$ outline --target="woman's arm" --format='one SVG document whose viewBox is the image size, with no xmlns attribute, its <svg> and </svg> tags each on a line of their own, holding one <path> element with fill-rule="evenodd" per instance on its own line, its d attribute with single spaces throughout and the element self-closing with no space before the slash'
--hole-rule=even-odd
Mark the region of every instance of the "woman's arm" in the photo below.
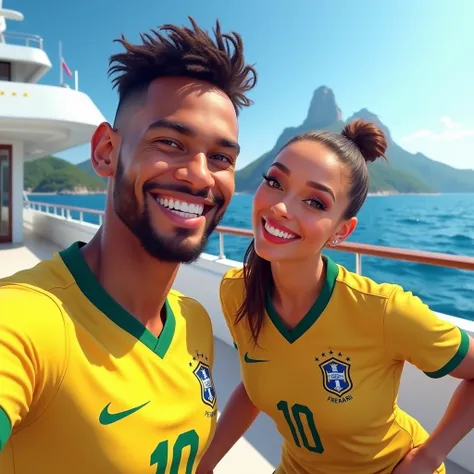
<svg viewBox="0 0 474 474">
<path fill-rule="evenodd" d="M 205 474 L 212 471 L 214 468 L 252 424 L 258 415 L 260 410 L 252 404 L 242 381 L 234 390 L 218 420 L 215 435 L 203 457 L 197 470 L 197 474 Z"/>
<path fill-rule="evenodd" d="M 474 428 L 474 342 L 468 334 L 448 319 L 440 317 L 417 297 L 396 286 L 387 301 L 385 308 L 383 337 L 387 354 L 392 361 L 408 361 L 434 380 L 448 375 L 463 380 L 453 395 L 440 422 L 429 438 L 420 446 L 410 451 L 394 470 L 392 474 L 432 474 L 446 458 L 455 445 Z"/>
<path fill-rule="evenodd" d="M 465 357 L 458 367 L 449 374 L 455 378 L 464 379 L 459 385 L 455 391 L 441 420 L 425 443 L 408 454 L 400 463 L 393 472 L 393 474 L 407 474 L 416 473 L 428 472 L 432 473 L 443 463 L 450 452 L 474 427 L 474 342 L 469 336 L 469 348 Z"/>
<path fill-rule="evenodd" d="M 464 359 L 457 368 L 452 371 L 450 375 L 456 378 L 464 379 L 456 389 L 440 422 L 432 433 L 430 437 L 424 444 L 421 453 L 437 467 L 443 462 L 451 451 L 470 431 L 474 429 L 474 344 L 472 338 L 469 338 L 469 349 Z"/>
</svg>

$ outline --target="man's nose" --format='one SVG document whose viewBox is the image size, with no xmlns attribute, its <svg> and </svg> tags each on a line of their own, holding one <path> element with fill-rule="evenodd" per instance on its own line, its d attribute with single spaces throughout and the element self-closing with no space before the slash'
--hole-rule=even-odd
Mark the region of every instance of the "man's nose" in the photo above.
<svg viewBox="0 0 474 474">
<path fill-rule="evenodd" d="M 196 189 L 211 188 L 215 183 L 213 176 L 209 169 L 207 157 L 204 153 L 197 153 L 188 160 L 184 166 L 178 168 L 175 173 L 176 179 L 187 183 Z"/>
</svg>

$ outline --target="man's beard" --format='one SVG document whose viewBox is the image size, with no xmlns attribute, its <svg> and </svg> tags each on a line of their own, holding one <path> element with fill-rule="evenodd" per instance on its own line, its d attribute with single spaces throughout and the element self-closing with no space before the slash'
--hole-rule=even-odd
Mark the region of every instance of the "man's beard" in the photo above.
<svg viewBox="0 0 474 474">
<path fill-rule="evenodd" d="M 152 228 L 151 218 L 146 197 L 146 185 L 144 189 L 144 199 L 143 210 L 140 211 L 133 184 L 129 183 L 125 177 L 121 158 L 119 156 L 113 190 L 113 204 L 116 215 L 138 239 L 141 245 L 149 255 L 163 262 L 184 263 L 191 263 L 197 260 L 207 245 L 208 239 L 220 221 L 223 214 L 222 209 L 225 203 L 222 198 L 213 198 L 216 209 L 213 220 L 209 222 L 199 242 L 195 245 L 186 242 L 187 238 L 193 235 L 194 230 L 176 227 L 174 235 L 167 237 L 161 235 Z M 208 197 L 208 191 L 194 192 L 184 185 L 167 185 L 163 190 L 173 190 L 204 198 Z"/>
</svg>

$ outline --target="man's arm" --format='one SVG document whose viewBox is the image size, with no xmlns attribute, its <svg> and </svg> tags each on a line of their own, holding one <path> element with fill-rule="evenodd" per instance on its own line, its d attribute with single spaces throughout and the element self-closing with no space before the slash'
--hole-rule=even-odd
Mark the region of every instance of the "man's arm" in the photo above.
<svg viewBox="0 0 474 474">
<path fill-rule="evenodd" d="M 31 414 L 39 416 L 54 396 L 62 379 L 66 365 L 67 357 L 66 335 L 64 319 L 59 307 L 51 296 L 22 285 L 0 286 L 0 452 L 16 427 Z"/>
</svg>

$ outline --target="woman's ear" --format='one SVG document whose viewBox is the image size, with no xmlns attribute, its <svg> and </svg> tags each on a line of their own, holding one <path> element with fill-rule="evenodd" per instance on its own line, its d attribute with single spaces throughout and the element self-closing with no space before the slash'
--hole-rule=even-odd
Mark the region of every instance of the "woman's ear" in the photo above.
<svg viewBox="0 0 474 474">
<path fill-rule="evenodd" d="M 332 247 L 337 245 L 349 237 L 355 229 L 358 221 L 356 217 L 353 217 L 343 222 L 338 228 L 336 232 L 333 235 L 329 242 Z"/>
</svg>

